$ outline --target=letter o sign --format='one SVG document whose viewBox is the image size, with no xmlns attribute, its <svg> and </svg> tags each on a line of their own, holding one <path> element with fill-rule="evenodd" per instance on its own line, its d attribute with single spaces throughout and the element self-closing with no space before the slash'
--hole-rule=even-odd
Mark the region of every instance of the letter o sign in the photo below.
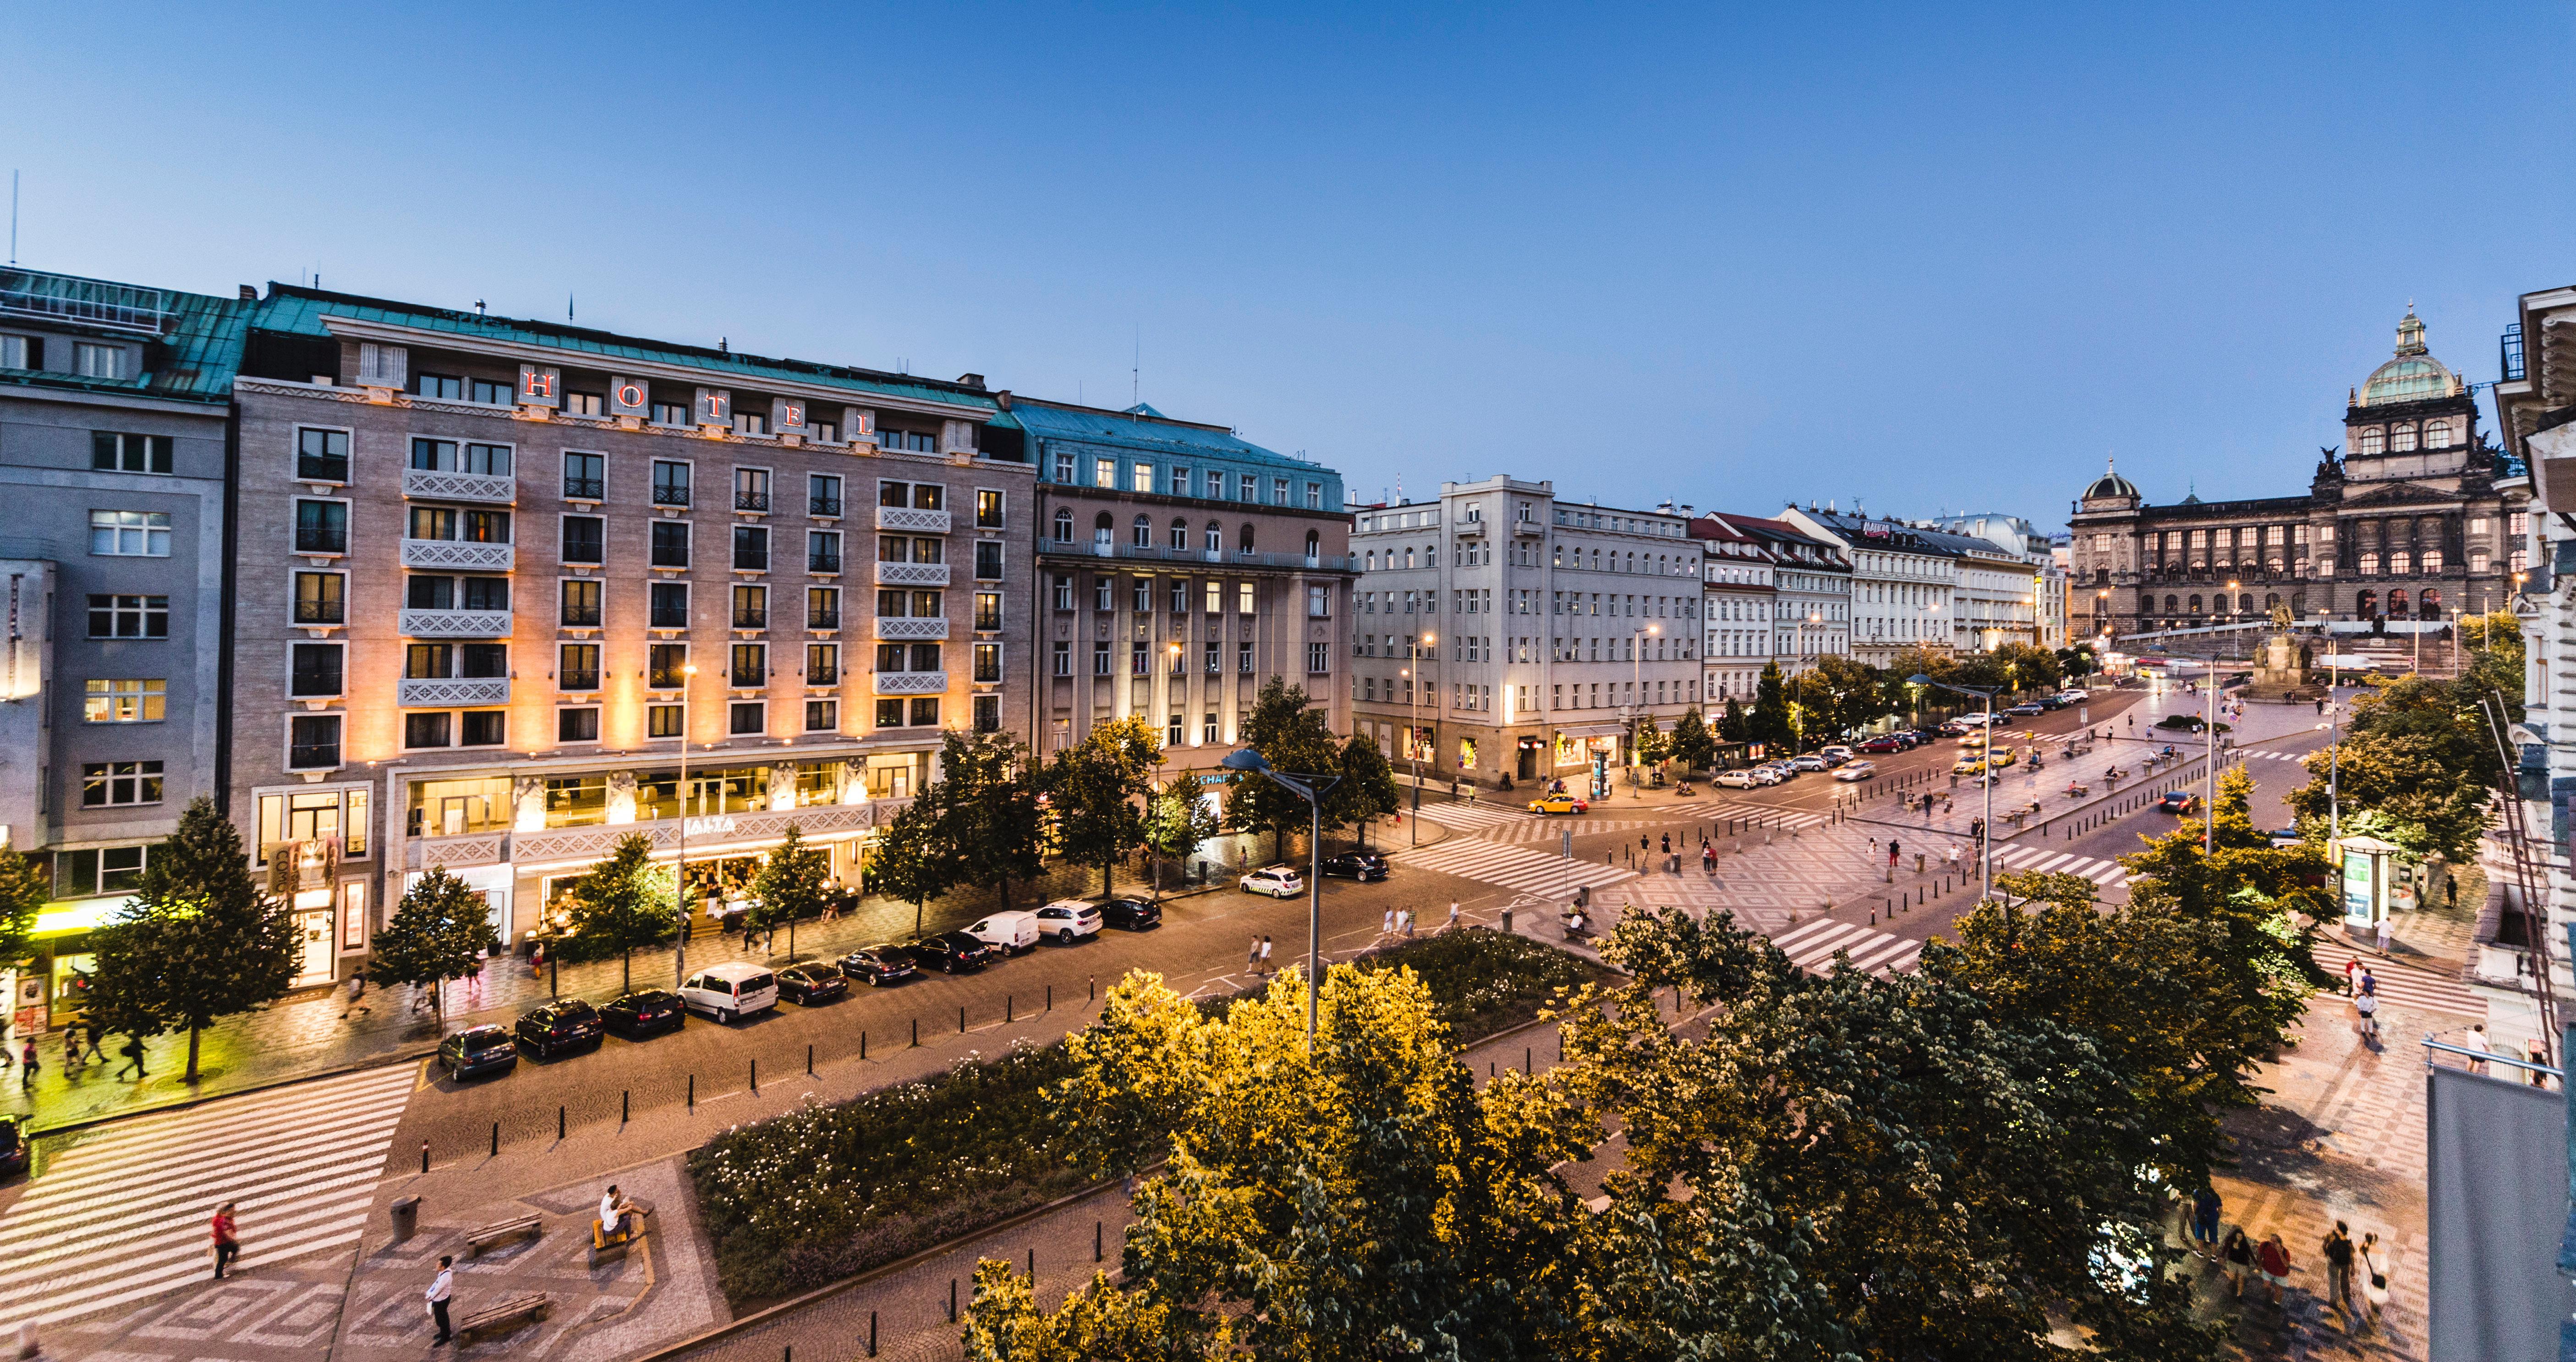
<svg viewBox="0 0 2576 1362">
<path fill-rule="evenodd" d="M 616 395 L 616 400 L 619 405 L 627 407 L 641 407 L 646 399 L 642 385 L 630 381 L 619 386 Z"/>
</svg>

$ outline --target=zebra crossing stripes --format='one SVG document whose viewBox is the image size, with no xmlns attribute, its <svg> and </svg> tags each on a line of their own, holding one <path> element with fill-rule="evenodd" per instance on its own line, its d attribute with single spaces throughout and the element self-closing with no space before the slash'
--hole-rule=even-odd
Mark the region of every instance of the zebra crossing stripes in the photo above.
<svg viewBox="0 0 2576 1362">
<path fill-rule="evenodd" d="M 2309 754 L 2264 750 L 2244 750 L 2240 749 L 2237 754 L 2241 759 L 2252 760 L 2299 761 Z"/>
<path fill-rule="evenodd" d="M 2313 954 L 2320 966 L 2340 978 L 2348 961 L 2356 959 L 2372 971 L 2375 982 L 2374 992 L 2382 1001 L 2393 1006 L 2441 1012 L 2483 1020 L 2489 1015 L 2486 1003 L 2459 981 L 2437 977 L 2403 965 L 2394 966 L 2374 952 L 2365 952 L 2340 939 L 2320 935 L 2313 943 Z"/>
<path fill-rule="evenodd" d="M 1533 816 L 1520 810 L 1478 803 L 1425 803 L 1419 811 L 1421 817 L 1454 829 L 1474 829 L 1523 824 L 1532 820 Z"/>
<path fill-rule="evenodd" d="M 1454 875 L 1547 898 L 1568 897 L 1578 886 L 1601 887 L 1635 878 L 1635 870 L 1581 859 L 1572 859 L 1481 839 L 1461 839 L 1414 851 L 1398 853 L 1396 859 L 1406 866 Z"/>
<path fill-rule="evenodd" d="M 1723 801 L 1708 806 L 1700 816 L 1714 820 L 1744 820 L 1768 827 L 1803 828 L 1820 825 L 1826 821 L 1825 815 L 1819 813 L 1728 801 Z"/>
<path fill-rule="evenodd" d="M 415 1085 L 416 1067 L 402 1064 L 113 1124 L 50 1157 L 28 1191 L 0 1217 L 0 1331 L 72 1318 L 157 1295 L 208 1274 L 209 1221 L 217 1204 L 235 1200 L 245 1249 L 235 1267 L 247 1268 L 357 1243 L 394 1134 Z"/>
<path fill-rule="evenodd" d="M 1801 968 L 1818 974 L 1829 972 L 1837 953 L 1847 954 L 1853 968 L 1866 972 L 1892 975 L 1912 968 L 1919 960 L 1925 943 L 1846 922 L 1822 917 L 1772 938 L 1772 943 Z"/>
<path fill-rule="evenodd" d="M 2063 873 L 2080 875 L 2104 889 L 2118 888 L 2128 882 L 2125 870 L 2115 862 L 2075 854 L 2050 851 L 2045 845 L 2012 844 L 1997 847 L 1995 859 L 2000 868 L 2045 873 Z"/>
</svg>

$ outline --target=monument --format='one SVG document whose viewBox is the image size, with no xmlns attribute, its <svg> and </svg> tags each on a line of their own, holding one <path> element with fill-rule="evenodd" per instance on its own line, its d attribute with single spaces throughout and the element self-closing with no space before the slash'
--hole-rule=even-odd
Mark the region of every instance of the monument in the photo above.
<svg viewBox="0 0 2576 1362">
<path fill-rule="evenodd" d="M 2257 648 L 2255 666 L 2249 692 L 2254 698 L 2273 699 L 2308 698 L 2299 694 L 2307 685 L 2308 651 L 2291 632 L 2295 626 L 2295 619 L 2288 604 L 2275 604 L 2271 613 L 2272 622 L 2278 631 Z"/>
</svg>

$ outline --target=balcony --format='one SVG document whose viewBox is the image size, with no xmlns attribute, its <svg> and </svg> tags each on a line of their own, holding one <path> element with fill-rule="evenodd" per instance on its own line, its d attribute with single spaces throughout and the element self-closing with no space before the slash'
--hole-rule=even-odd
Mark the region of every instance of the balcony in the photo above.
<svg viewBox="0 0 2576 1362">
<path fill-rule="evenodd" d="M 399 616 L 399 632 L 405 636 L 425 638 L 482 638 L 506 636 L 512 631 L 512 613 L 506 610 L 444 609 L 403 609 Z"/>
<path fill-rule="evenodd" d="M 1235 550 L 1172 549 L 1159 546 L 1097 545 L 1090 543 L 1067 543 L 1042 538 L 1037 549 L 1042 558 L 1113 558 L 1130 561 L 1178 564 L 1216 564 L 1235 569 L 1254 568 L 1303 570 L 1341 573 L 1359 571 L 1359 558 L 1349 555 L 1321 555 L 1310 557 L 1300 553 L 1275 553 Z"/>
<path fill-rule="evenodd" d="M 505 705 L 509 702 L 511 683 L 507 677 L 493 678 L 403 678 L 398 683 L 398 704 L 403 707 L 439 708 L 444 707 Z"/>
<path fill-rule="evenodd" d="M 880 562 L 875 563 L 875 583 L 881 586 L 946 587 L 950 580 L 950 567 L 943 563 Z"/>
<path fill-rule="evenodd" d="M 566 500 L 590 500 L 595 501 L 604 499 L 604 479 L 565 477 L 563 495 Z"/>
<path fill-rule="evenodd" d="M 734 508 L 739 511 L 766 513 L 770 507 L 770 498 L 767 492 L 737 491 L 734 497 Z"/>
<path fill-rule="evenodd" d="M 876 527 L 881 530 L 937 534 L 947 534 L 951 528 L 951 514 L 945 510 L 931 510 L 908 507 L 878 506 L 876 510 Z"/>
<path fill-rule="evenodd" d="M 809 512 L 812 516 L 838 518 L 842 513 L 842 501 L 837 497 L 814 497 L 809 499 Z"/>
<path fill-rule="evenodd" d="M 808 616 L 807 629 L 812 632 L 822 632 L 837 631 L 840 627 L 840 615 L 838 611 L 809 611 Z"/>
<path fill-rule="evenodd" d="M 879 672 L 874 675 L 874 692 L 880 695 L 925 695 L 942 694 L 948 689 L 947 674 L 942 672 Z"/>
<path fill-rule="evenodd" d="M 515 501 L 515 476 L 492 475 L 414 468 L 405 468 L 402 489 L 406 498 L 510 504 Z"/>
<path fill-rule="evenodd" d="M 423 569 L 449 569 L 508 572 L 515 568 L 514 544 L 470 541 L 414 539 L 402 540 L 401 562 L 404 567 Z"/>
<path fill-rule="evenodd" d="M 655 506 L 686 507 L 691 505 L 690 488 L 686 486 L 656 485 L 653 489 L 652 499 Z"/>
<path fill-rule="evenodd" d="M 948 621 L 944 618 L 881 617 L 874 620 L 874 637 L 881 641 L 945 641 L 949 635 Z"/>
<path fill-rule="evenodd" d="M 838 575 L 841 570 L 841 557 L 837 554 L 809 554 L 808 563 L 808 573 L 820 575 Z"/>
</svg>

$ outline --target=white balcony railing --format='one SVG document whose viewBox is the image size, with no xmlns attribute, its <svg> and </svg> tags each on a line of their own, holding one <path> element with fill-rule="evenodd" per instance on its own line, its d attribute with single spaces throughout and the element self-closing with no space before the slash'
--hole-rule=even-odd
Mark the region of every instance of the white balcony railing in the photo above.
<svg viewBox="0 0 2576 1362">
<path fill-rule="evenodd" d="M 404 678 L 398 682 L 398 704 L 403 707 L 437 708 L 441 707 L 502 705 L 509 702 L 511 683 L 507 677 L 495 678 Z"/>
<path fill-rule="evenodd" d="M 944 587 L 950 582 L 950 567 L 943 563 L 913 563 L 880 561 L 875 564 L 875 583 L 884 586 Z"/>
<path fill-rule="evenodd" d="M 511 571 L 514 567 L 515 557 L 513 544 L 452 540 L 406 539 L 402 543 L 401 562 L 406 568 L 437 568 L 482 571 Z"/>
<path fill-rule="evenodd" d="M 874 691 L 881 695 L 918 695 L 941 694 L 948 690 L 947 673 L 943 672 L 879 672 L 874 675 Z"/>
<path fill-rule="evenodd" d="M 399 615 L 399 631 L 406 636 L 430 638 L 505 637 L 512 632 L 512 614 L 508 611 L 453 609 L 405 609 Z"/>
<path fill-rule="evenodd" d="M 949 637 L 949 622 L 943 618 L 879 617 L 875 619 L 874 638 L 884 641 L 938 641 Z"/>
<path fill-rule="evenodd" d="M 876 527 L 881 530 L 939 534 L 950 533 L 951 519 L 949 511 L 901 507 L 878 506 L 876 510 Z"/>
<path fill-rule="evenodd" d="M 406 468 L 403 475 L 403 494 L 408 498 L 468 501 L 507 504 L 515 502 L 515 478 L 510 475 L 490 475 L 428 469 Z"/>
</svg>

